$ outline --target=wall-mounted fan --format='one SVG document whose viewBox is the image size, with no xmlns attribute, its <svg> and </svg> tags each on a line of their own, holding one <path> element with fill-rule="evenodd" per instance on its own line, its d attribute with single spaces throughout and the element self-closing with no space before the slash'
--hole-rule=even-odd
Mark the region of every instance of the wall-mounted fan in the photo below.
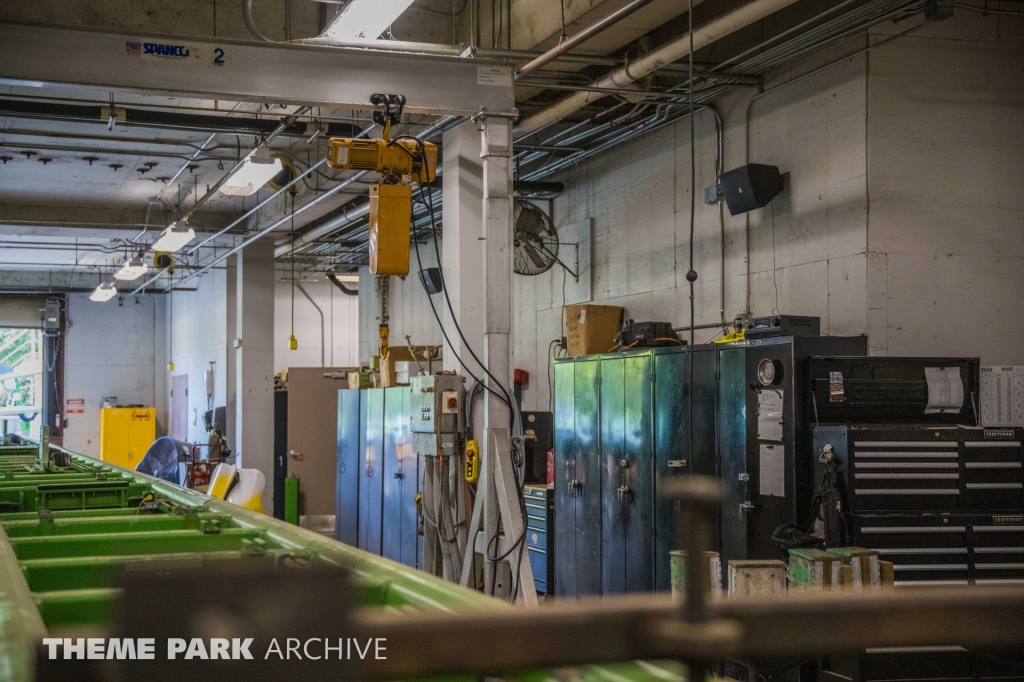
<svg viewBox="0 0 1024 682">
<path fill-rule="evenodd" d="M 559 243 L 557 233 L 549 216 L 533 204 L 527 201 L 516 199 L 514 203 L 513 224 L 514 270 L 519 275 L 539 275 L 549 270 L 556 262 L 564 266 L 558 258 Z"/>
</svg>

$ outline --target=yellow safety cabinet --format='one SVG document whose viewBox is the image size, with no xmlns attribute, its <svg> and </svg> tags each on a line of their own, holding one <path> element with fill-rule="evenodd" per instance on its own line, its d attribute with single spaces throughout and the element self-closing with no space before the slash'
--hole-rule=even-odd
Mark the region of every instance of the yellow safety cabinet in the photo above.
<svg viewBox="0 0 1024 682">
<path fill-rule="evenodd" d="M 100 409 L 100 460 L 134 470 L 144 457 L 149 448 L 155 440 L 156 424 L 155 407 L 109 407 Z"/>
</svg>

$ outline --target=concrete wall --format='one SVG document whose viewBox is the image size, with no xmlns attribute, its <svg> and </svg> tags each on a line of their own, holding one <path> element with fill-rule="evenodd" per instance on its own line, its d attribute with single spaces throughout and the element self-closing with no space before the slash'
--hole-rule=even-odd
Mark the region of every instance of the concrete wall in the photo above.
<svg viewBox="0 0 1024 682">
<path fill-rule="evenodd" d="M 167 428 L 166 415 L 164 349 L 164 297 L 147 296 L 126 300 L 123 306 L 118 306 L 116 300 L 104 303 L 89 302 L 88 293 L 68 295 L 68 314 L 73 324 L 65 338 L 65 399 L 84 399 L 84 413 L 67 415 L 64 439 L 65 448 L 96 458 L 99 453 L 99 413 L 104 397 L 116 396 L 119 404 L 137 404 L 157 407 L 157 432 L 161 436 Z"/>
<path fill-rule="evenodd" d="M 870 253 L 868 279 L 870 344 L 873 352 L 892 355 L 931 354 L 981 356 L 984 365 L 1024 364 L 1024 296 L 1024 172 L 1024 18 L 986 16 L 957 9 L 954 19 L 935 24 L 869 54 L 868 161 L 871 210 L 868 234 Z M 872 39 L 883 39 L 888 27 Z"/>
<path fill-rule="evenodd" d="M 295 334 L 298 341 L 298 350 L 289 350 L 289 338 L 291 331 L 292 290 L 289 272 L 279 270 L 275 293 L 274 341 L 274 366 L 276 371 L 293 367 L 321 366 L 321 318 L 316 309 L 297 287 L 294 293 L 295 313 Z M 303 286 L 323 312 L 325 351 L 323 358 L 328 367 L 358 366 L 359 328 L 359 298 L 345 294 L 323 276 L 300 281 Z M 348 283 L 349 288 L 363 288 L 362 284 Z M 366 280 L 372 287 L 372 277 Z"/>
<path fill-rule="evenodd" d="M 958 12 L 955 18 L 850 59 L 838 59 L 898 30 L 885 26 L 768 79 L 763 96 L 741 91 L 715 102 L 724 122 L 725 170 L 751 162 L 776 164 L 786 176 L 786 188 L 768 208 L 734 218 L 700 201 L 704 187 L 713 183 L 715 154 L 713 114 L 699 111 L 695 119 L 697 155 L 695 250 L 697 324 L 713 323 L 747 311 L 756 316 L 779 312 L 821 316 L 823 331 L 833 335 L 869 334 L 872 353 L 980 355 L 989 364 L 1023 363 L 1024 352 L 1019 342 L 1023 324 L 1024 246 L 1024 178 L 1018 169 L 1024 154 L 1024 72 L 1024 22 L 1019 19 Z M 690 183 L 689 120 L 684 120 L 601 155 L 563 174 L 567 190 L 554 201 L 555 224 L 590 237 L 592 294 L 584 297 L 569 276 L 566 299 L 624 306 L 626 318 L 667 320 L 680 327 L 689 321 L 688 283 Z M 532 373 L 524 394 L 524 409 L 547 409 L 549 393 L 546 371 L 551 341 L 563 335 L 563 271 L 557 267 L 538 277 L 516 277 L 515 365 Z M 419 284 L 396 283 L 392 293 L 392 339 L 410 332 L 436 338 L 437 332 Z M 366 360 L 376 334 L 376 320 L 363 303 L 360 357 Z M 697 331 L 696 342 L 711 340 L 717 330 Z"/>
<path fill-rule="evenodd" d="M 410 336 L 413 345 L 435 345 L 443 343 L 443 336 L 432 312 L 427 295 L 418 278 L 418 265 L 415 248 L 411 256 L 410 275 L 404 278 L 390 277 L 389 319 L 389 344 L 394 345 L 407 345 L 406 335 Z M 370 274 L 368 266 L 362 266 L 360 270 L 359 309 L 359 341 L 358 358 L 362 365 L 368 364 L 371 356 L 378 354 L 380 313 L 376 287 L 376 278 Z M 437 259 L 432 240 L 427 239 L 418 246 L 422 268 L 436 267 Z M 442 295 L 432 296 L 438 315 L 443 316 L 443 310 L 446 305 Z"/>
<path fill-rule="evenodd" d="M 225 322 L 227 311 L 227 278 L 225 269 L 216 269 L 200 278 L 195 291 L 175 291 L 167 302 L 169 357 L 174 364 L 174 371 L 168 370 L 167 359 L 162 359 L 156 369 L 167 376 L 166 385 L 168 407 L 170 403 L 171 376 L 188 375 L 188 408 L 187 412 L 188 438 L 190 442 L 207 442 L 208 436 L 203 425 L 202 414 L 211 407 L 225 406 L 228 394 L 227 373 L 227 352 L 233 353 Z M 205 372 L 212 369 L 214 373 L 214 394 L 211 403 L 207 398 L 204 383 Z"/>
</svg>

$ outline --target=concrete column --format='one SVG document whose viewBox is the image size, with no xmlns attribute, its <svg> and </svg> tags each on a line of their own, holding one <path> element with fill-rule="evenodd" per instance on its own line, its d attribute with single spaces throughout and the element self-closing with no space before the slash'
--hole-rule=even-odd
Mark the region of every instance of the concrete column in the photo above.
<svg viewBox="0 0 1024 682">
<path fill-rule="evenodd" d="M 237 453 L 236 428 L 236 394 L 237 384 L 236 361 L 237 352 L 234 346 L 234 340 L 238 335 L 238 325 L 237 312 L 238 308 L 237 293 L 238 286 L 237 255 L 228 257 L 226 264 L 226 335 L 227 343 L 225 369 L 225 393 L 226 433 L 224 434 L 228 449 L 233 453 Z"/>
<path fill-rule="evenodd" d="M 483 177 L 480 132 L 476 123 L 468 121 L 444 133 L 443 140 L 443 241 L 442 264 L 450 299 L 463 333 L 480 360 L 484 361 L 484 298 L 483 271 L 484 239 L 482 221 Z M 445 348 L 443 370 L 466 374 L 454 354 L 459 355 L 475 375 L 482 378 L 483 370 L 464 347 L 443 297 L 436 294 L 434 304 L 442 314 L 445 330 L 454 348 Z M 478 409 L 479 423 L 474 425 L 474 432 L 481 433 L 483 416 Z M 472 389 L 472 380 L 467 376 L 467 389 Z"/>
<path fill-rule="evenodd" d="M 274 263 L 274 239 L 266 238 L 255 242 L 240 253 L 236 263 L 236 332 L 234 336 L 235 358 L 235 442 L 239 465 L 245 468 L 255 468 L 263 472 L 266 480 L 262 504 L 267 511 L 272 510 L 273 479 L 273 451 L 274 429 L 273 391 Z"/>
<path fill-rule="evenodd" d="M 479 118 L 478 125 L 481 144 L 482 176 L 483 279 L 484 358 L 489 374 L 482 379 L 489 389 L 485 395 L 484 425 L 481 451 L 484 455 L 481 473 L 486 490 L 483 521 L 485 537 L 489 540 L 497 534 L 500 510 L 495 482 L 497 448 L 494 439 L 504 440 L 503 452 L 508 452 L 510 410 L 499 397 L 503 386 L 511 399 L 513 386 L 511 351 L 513 290 L 512 249 L 512 227 L 511 119 L 496 116 Z M 484 575 L 486 592 L 498 584 L 492 575 L 494 565 L 486 561 Z M 495 590 L 506 594 L 512 590 L 505 584 Z"/>
</svg>

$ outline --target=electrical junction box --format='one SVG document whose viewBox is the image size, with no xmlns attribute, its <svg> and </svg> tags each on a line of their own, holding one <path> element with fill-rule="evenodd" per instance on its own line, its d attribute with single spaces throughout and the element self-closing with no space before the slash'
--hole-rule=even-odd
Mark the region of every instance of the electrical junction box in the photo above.
<svg viewBox="0 0 1024 682">
<path fill-rule="evenodd" d="M 61 304 L 59 300 L 54 299 L 50 299 L 45 302 L 43 321 L 43 330 L 46 332 L 60 332 L 60 324 Z"/>
<path fill-rule="evenodd" d="M 413 450 L 416 455 L 429 456 L 449 456 L 457 454 L 463 426 L 464 377 L 452 374 L 437 374 L 433 375 L 410 377 L 410 421 L 413 438 Z"/>
</svg>

